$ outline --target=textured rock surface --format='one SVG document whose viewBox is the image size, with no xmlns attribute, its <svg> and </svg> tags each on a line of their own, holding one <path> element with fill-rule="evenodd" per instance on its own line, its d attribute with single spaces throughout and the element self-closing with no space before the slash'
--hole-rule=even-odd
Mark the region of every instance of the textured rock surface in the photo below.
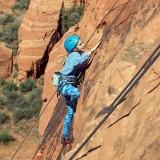
<svg viewBox="0 0 160 160">
<path fill-rule="evenodd" d="M 8 12 L 7 13 L 11 12 L 11 8 L 10 8 L 15 2 L 15 0 L 0 0 L 0 10 L 4 12 Z"/>
<path fill-rule="evenodd" d="M 12 69 L 12 50 L 11 50 L 8 48 L 4 47 L 4 45 L 0 44 L 0 78 L 4 77 L 8 77 L 11 73 Z M 0 0 L 0 11 L 7 13 L 11 13 L 12 12 L 10 7 L 14 4 L 15 0 Z"/>
<path fill-rule="evenodd" d="M 0 47 L 0 78 L 4 77 L 3 78 L 7 77 L 11 74 L 12 70 L 12 50 L 8 48 L 1 46 Z"/>
<path fill-rule="evenodd" d="M 44 73 L 44 65 L 43 68 L 39 67 L 46 64 L 48 60 L 48 53 L 57 40 L 57 29 L 59 17 L 60 9 L 62 5 L 62 1 L 60 0 L 55 2 L 50 0 L 46 2 L 33 0 L 30 4 L 19 30 L 19 38 L 20 42 L 18 51 L 19 51 L 18 61 L 19 69 L 19 73 L 18 78 L 20 81 L 24 79 L 28 76 L 32 76 L 37 77 L 38 75 L 36 74 L 41 74 L 41 72 Z M 55 38 L 53 41 L 51 40 L 52 36 Z"/>
<path fill-rule="evenodd" d="M 110 105 L 158 45 L 160 40 L 160 22 L 159 1 L 145 0 L 141 1 L 135 0 L 131 0 L 122 13 L 111 27 L 109 27 L 127 1 L 118 1 L 111 13 L 105 18 L 103 24 L 100 25 L 98 31 L 94 35 L 88 44 L 87 48 L 94 46 L 103 33 L 107 33 L 104 38 L 101 46 L 98 50 L 89 68 L 86 72 L 83 84 L 81 87 L 81 96 L 79 100 L 72 128 L 71 136 L 74 136 L 74 144 L 63 146 L 61 144 L 61 135 L 64 117 L 66 112 L 64 101 L 62 97 L 58 100 L 56 96 L 49 102 L 56 89 L 52 84 L 51 80 L 53 72 L 58 70 L 62 67 L 60 63 L 66 53 L 63 47 L 63 41 L 68 35 L 75 34 L 81 35 L 82 40 L 86 42 L 98 24 L 115 2 L 107 0 L 93 1 L 85 1 L 85 11 L 84 16 L 80 23 L 70 29 L 58 43 L 54 47 L 49 55 L 49 59 L 45 73 L 45 82 L 44 86 L 43 99 L 47 99 L 42 108 L 42 111 L 47 104 L 47 107 L 41 117 L 39 125 L 39 131 L 42 141 L 38 149 L 36 159 L 59 159 L 68 160 L 78 147 L 111 109 Z M 160 108 L 159 89 L 160 79 L 160 70 L 159 68 L 160 58 L 151 67 L 127 96 L 125 100 L 121 103 L 108 119 L 77 155 L 75 159 L 82 159 L 86 160 L 91 159 L 97 160 L 106 159 L 143 159 L 147 160 L 154 159 L 160 159 L 159 149 L 160 143 L 159 130 L 160 132 L 160 120 L 159 116 Z"/>
<path fill-rule="evenodd" d="M 41 75 L 45 72 L 45 68 L 48 61 L 48 56 L 53 47 L 58 40 L 60 39 L 58 21 L 59 21 L 62 4 L 66 7 L 72 6 L 73 4 L 74 3 L 80 4 L 80 1 L 56 0 L 58 1 L 48 0 L 32 0 L 29 6 L 29 8 L 23 20 L 19 30 L 19 38 L 20 42 L 18 51 L 19 53 L 18 59 L 19 71 L 18 80 L 21 81 L 27 77 L 31 76 L 35 77 L 39 77 Z"/>
</svg>

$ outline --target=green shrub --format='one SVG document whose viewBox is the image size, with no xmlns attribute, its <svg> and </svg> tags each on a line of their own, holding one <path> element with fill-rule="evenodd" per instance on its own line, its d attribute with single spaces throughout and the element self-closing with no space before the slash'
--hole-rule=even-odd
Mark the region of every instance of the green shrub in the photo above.
<svg viewBox="0 0 160 160">
<path fill-rule="evenodd" d="M 32 109 L 35 115 L 37 112 L 39 114 L 40 109 L 42 106 L 42 97 L 41 99 L 42 91 L 43 91 L 41 87 L 37 87 L 39 88 L 34 89 L 30 94 L 27 99 L 28 102 L 30 102 L 29 105 Z"/>
<path fill-rule="evenodd" d="M 19 42 L 18 37 L 18 30 L 24 16 L 24 12 L 20 12 L 20 15 L 19 13 L 17 14 L 14 13 L 13 16 L 10 14 L 5 14 L 5 16 L 1 17 L 0 18 L 0 24 L 6 25 L 0 28 L 0 41 L 6 42 L 5 43 L 6 47 L 11 48 L 13 52 L 13 56 L 16 56 L 17 54 L 18 46 Z M 25 2 L 23 3 L 27 3 L 27 1 L 26 0 L 22 0 Z M 20 0 L 16 0 L 20 2 L 18 3 L 21 3 Z"/>
<path fill-rule="evenodd" d="M 9 40 L 11 39 L 4 39 L 5 35 L 2 35 L 2 39 L 1 37 L 0 40 L 1 38 L 3 42 L 4 41 L 6 40 L 5 46 L 8 48 L 12 49 L 12 55 L 15 56 L 17 55 L 18 45 L 19 44 L 18 39 L 17 40 L 15 36 L 14 38 L 16 39 L 12 39 L 12 41 Z M 17 36 L 17 38 L 18 38 L 18 37 Z M 10 43 L 7 43 L 8 42 Z"/>
<path fill-rule="evenodd" d="M 11 22 L 7 24 L 6 25 L 3 29 L 0 30 L 0 41 L 6 42 L 5 43 L 6 47 L 10 48 L 11 49 L 12 49 L 14 57 L 17 53 L 19 40 L 18 39 L 18 30 L 23 18 L 23 15 L 16 15 L 13 22 Z"/>
<path fill-rule="evenodd" d="M 15 39 L 12 43 L 13 44 L 11 44 L 7 47 L 13 50 L 12 51 L 13 56 L 16 56 L 17 54 L 18 46 L 19 42 L 18 39 Z M 18 36 L 16 37 L 18 38 Z"/>
<path fill-rule="evenodd" d="M 30 3 L 30 0 L 16 0 L 15 4 L 11 7 L 12 9 L 12 11 L 18 10 L 22 11 L 23 10 L 27 10 Z"/>
<path fill-rule="evenodd" d="M 0 23 L 1 25 L 5 25 L 9 23 L 14 21 L 15 20 L 13 16 L 10 14 L 6 14 L 2 17 L 0 17 Z"/>
<path fill-rule="evenodd" d="M 37 117 L 39 114 L 40 110 L 42 106 L 42 104 L 43 102 L 41 97 L 42 93 L 42 88 L 38 87 L 39 88 L 34 89 L 30 94 L 27 99 L 28 104 L 29 102 L 29 107 L 32 114 L 32 117 Z"/>
<path fill-rule="evenodd" d="M 43 89 L 40 87 L 37 88 L 31 91 L 30 95 L 28 96 L 27 101 L 32 102 L 37 98 L 41 98 L 41 96 Z"/>
<path fill-rule="evenodd" d="M 0 14 L 3 14 L 4 13 L 1 9 L 0 12 Z"/>
<path fill-rule="evenodd" d="M 15 62 L 14 67 L 17 72 L 19 71 L 18 67 L 18 63 L 16 63 Z"/>
<path fill-rule="evenodd" d="M 65 9 L 64 7 L 62 10 L 61 18 L 62 20 L 62 31 L 61 31 L 63 35 L 71 26 L 73 26 L 79 22 L 82 16 L 84 11 L 84 7 L 82 6 L 73 6 L 73 7 Z"/>
<path fill-rule="evenodd" d="M 8 132 L 7 131 L 3 131 L 0 135 L 0 140 L 1 144 L 6 144 L 10 141 L 14 141 L 15 139 L 12 135 L 8 134 Z"/>
<path fill-rule="evenodd" d="M 6 95 L 7 99 L 7 103 L 9 100 L 12 105 L 19 97 L 19 94 L 15 91 L 12 91 L 10 92 Z"/>
<path fill-rule="evenodd" d="M 6 100 L 5 104 L 9 109 L 10 110 L 12 111 L 16 109 L 17 108 L 27 108 L 29 106 L 29 102 L 28 104 L 25 98 L 24 98 L 22 94 L 16 92 L 16 91 L 13 91 L 9 92 L 6 96 Z"/>
<path fill-rule="evenodd" d="M 13 122 L 16 123 L 23 119 L 28 120 L 33 117 L 33 114 L 31 109 L 29 108 L 25 109 L 18 109 L 13 112 L 13 114 L 12 119 L 13 117 Z"/>
<path fill-rule="evenodd" d="M 6 79 L 2 78 L 0 78 L 0 86 L 4 86 L 2 85 L 6 84 Z"/>
<path fill-rule="evenodd" d="M 8 92 L 6 96 L 6 99 L 5 104 L 9 109 L 10 110 L 14 110 L 16 108 L 14 104 L 15 104 L 15 103 L 19 97 L 18 93 L 15 91 L 10 91 L 12 92 Z"/>
<path fill-rule="evenodd" d="M 17 133 L 22 134 L 26 132 L 27 128 L 26 126 L 21 125 L 19 126 L 14 129 L 14 133 Z"/>
<path fill-rule="evenodd" d="M 13 78 L 17 78 L 18 76 L 18 72 L 14 72 L 12 76 Z"/>
<path fill-rule="evenodd" d="M 22 107 L 20 108 L 19 106 L 19 109 L 14 110 L 13 115 L 13 122 L 16 123 L 23 119 L 28 120 L 32 118 L 33 117 L 37 117 L 39 114 L 42 104 L 42 100 L 41 96 L 42 92 L 42 88 L 38 87 L 40 88 L 37 88 L 33 90 L 32 91 L 28 97 L 26 101 L 26 103 L 27 107 Z"/>
<path fill-rule="evenodd" d="M 5 104 L 5 103 L 2 97 L 0 97 L 0 109 L 2 109 Z"/>
<path fill-rule="evenodd" d="M 39 81 L 39 83 L 42 87 L 44 84 L 44 77 L 41 77 Z"/>
<path fill-rule="evenodd" d="M 30 106 L 32 114 L 32 117 L 37 117 L 38 116 L 43 103 L 41 96 L 42 92 L 42 88 L 38 88 L 34 90 L 33 90 L 27 100 L 29 103 L 30 101 Z"/>
<path fill-rule="evenodd" d="M 10 118 L 9 117 L 6 113 L 2 112 L 1 114 L 0 112 L 0 124 L 3 124 L 8 122 Z"/>
<path fill-rule="evenodd" d="M 12 48 L 12 45 L 11 45 L 13 42 L 18 40 L 18 31 L 20 24 L 18 23 L 11 23 L 11 24 L 6 26 L 3 30 L 3 33 L 1 33 L 2 35 L 0 39 L 2 41 L 10 45 L 7 46 L 11 48 Z"/>
<path fill-rule="evenodd" d="M 2 92 L 5 94 L 6 94 L 14 90 L 14 91 L 17 90 L 17 86 L 13 81 L 9 81 L 9 82 L 5 84 L 2 88 Z"/>
<path fill-rule="evenodd" d="M 39 136 L 39 132 L 37 127 L 34 127 L 31 131 L 30 135 L 37 136 L 38 137 Z"/>
<path fill-rule="evenodd" d="M 21 82 L 19 88 L 21 92 L 26 92 L 30 91 L 34 88 L 36 84 L 36 80 L 26 79 L 28 80 L 26 80 L 23 82 Z"/>
<path fill-rule="evenodd" d="M 42 101 L 43 103 L 42 99 L 39 98 L 35 100 L 32 102 L 32 110 L 31 108 L 33 116 L 33 117 L 37 117 L 39 114 L 40 110 L 42 106 Z"/>
<path fill-rule="evenodd" d="M 23 119 L 24 118 L 24 114 L 22 109 L 18 109 L 14 111 L 12 117 L 14 123 L 16 123 Z"/>
</svg>

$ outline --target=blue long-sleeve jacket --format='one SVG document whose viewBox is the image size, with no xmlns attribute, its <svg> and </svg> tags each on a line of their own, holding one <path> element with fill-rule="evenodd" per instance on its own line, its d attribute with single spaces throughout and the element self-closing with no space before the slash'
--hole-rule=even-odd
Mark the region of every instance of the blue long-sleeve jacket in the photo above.
<svg viewBox="0 0 160 160">
<path fill-rule="evenodd" d="M 60 69 L 60 73 L 66 76 L 71 77 L 75 77 L 75 75 L 76 75 L 83 71 L 83 70 L 85 66 L 85 62 L 89 59 L 88 52 L 84 52 L 81 56 L 78 52 L 73 52 L 71 53 L 70 53 L 66 61 L 64 68 L 61 71 Z"/>
</svg>

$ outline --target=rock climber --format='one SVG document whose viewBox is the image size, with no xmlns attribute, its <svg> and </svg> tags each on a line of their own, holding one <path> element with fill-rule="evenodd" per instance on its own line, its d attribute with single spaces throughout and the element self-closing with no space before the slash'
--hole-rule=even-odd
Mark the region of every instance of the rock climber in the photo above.
<svg viewBox="0 0 160 160">
<path fill-rule="evenodd" d="M 78 98 L 80 97 L 80 91 L 77 87 L 76 82 L 76 76 L 84 70 L 85 68 L 86 61 L 89 60 L 89 56 L 90 58 L 92 52 L 94 52 L 97 48 L 99 46 L 100 42 L 94 47 L 90 50 L 89 51 L 85 51 L 85 46 L 82 41 L 80 37 L 81 36 L 74 35 L 70 35 L 72 36 L 67 37 L 65 41 L 64 42 L 64 47 L 67 51 L 68 52 L 68 56 L 65 63 L 64 68 L 61 70 L 60 71 L 61 76 L 60 77 L 60 81 L 58 87 L 59 90 L 61 90 L 61 93 L 65 98 L 67 109 L 68 110 L 65 118 L 64 121 L 63 127 L 62 144 L 68 144 L 72 143 L 72 141 L 70 137 L 70 127 L 72 122 L 73 116 L 75 112 L 76 107 Z"/>
</svg>

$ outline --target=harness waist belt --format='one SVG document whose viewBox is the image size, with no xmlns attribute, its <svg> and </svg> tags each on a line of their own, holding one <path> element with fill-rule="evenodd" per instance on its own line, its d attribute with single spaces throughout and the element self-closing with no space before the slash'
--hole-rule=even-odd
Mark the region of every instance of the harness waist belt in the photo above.
<svg viewBox="0 0 160 160">
<path fill-rule="evenodd" d="M 76 78 L 70 78 L 66 76 L 61 74 L 60 77 L 61 78 L 68 81 L 69 82 L 75 82 L 76 80 Z"/>
</svg>

